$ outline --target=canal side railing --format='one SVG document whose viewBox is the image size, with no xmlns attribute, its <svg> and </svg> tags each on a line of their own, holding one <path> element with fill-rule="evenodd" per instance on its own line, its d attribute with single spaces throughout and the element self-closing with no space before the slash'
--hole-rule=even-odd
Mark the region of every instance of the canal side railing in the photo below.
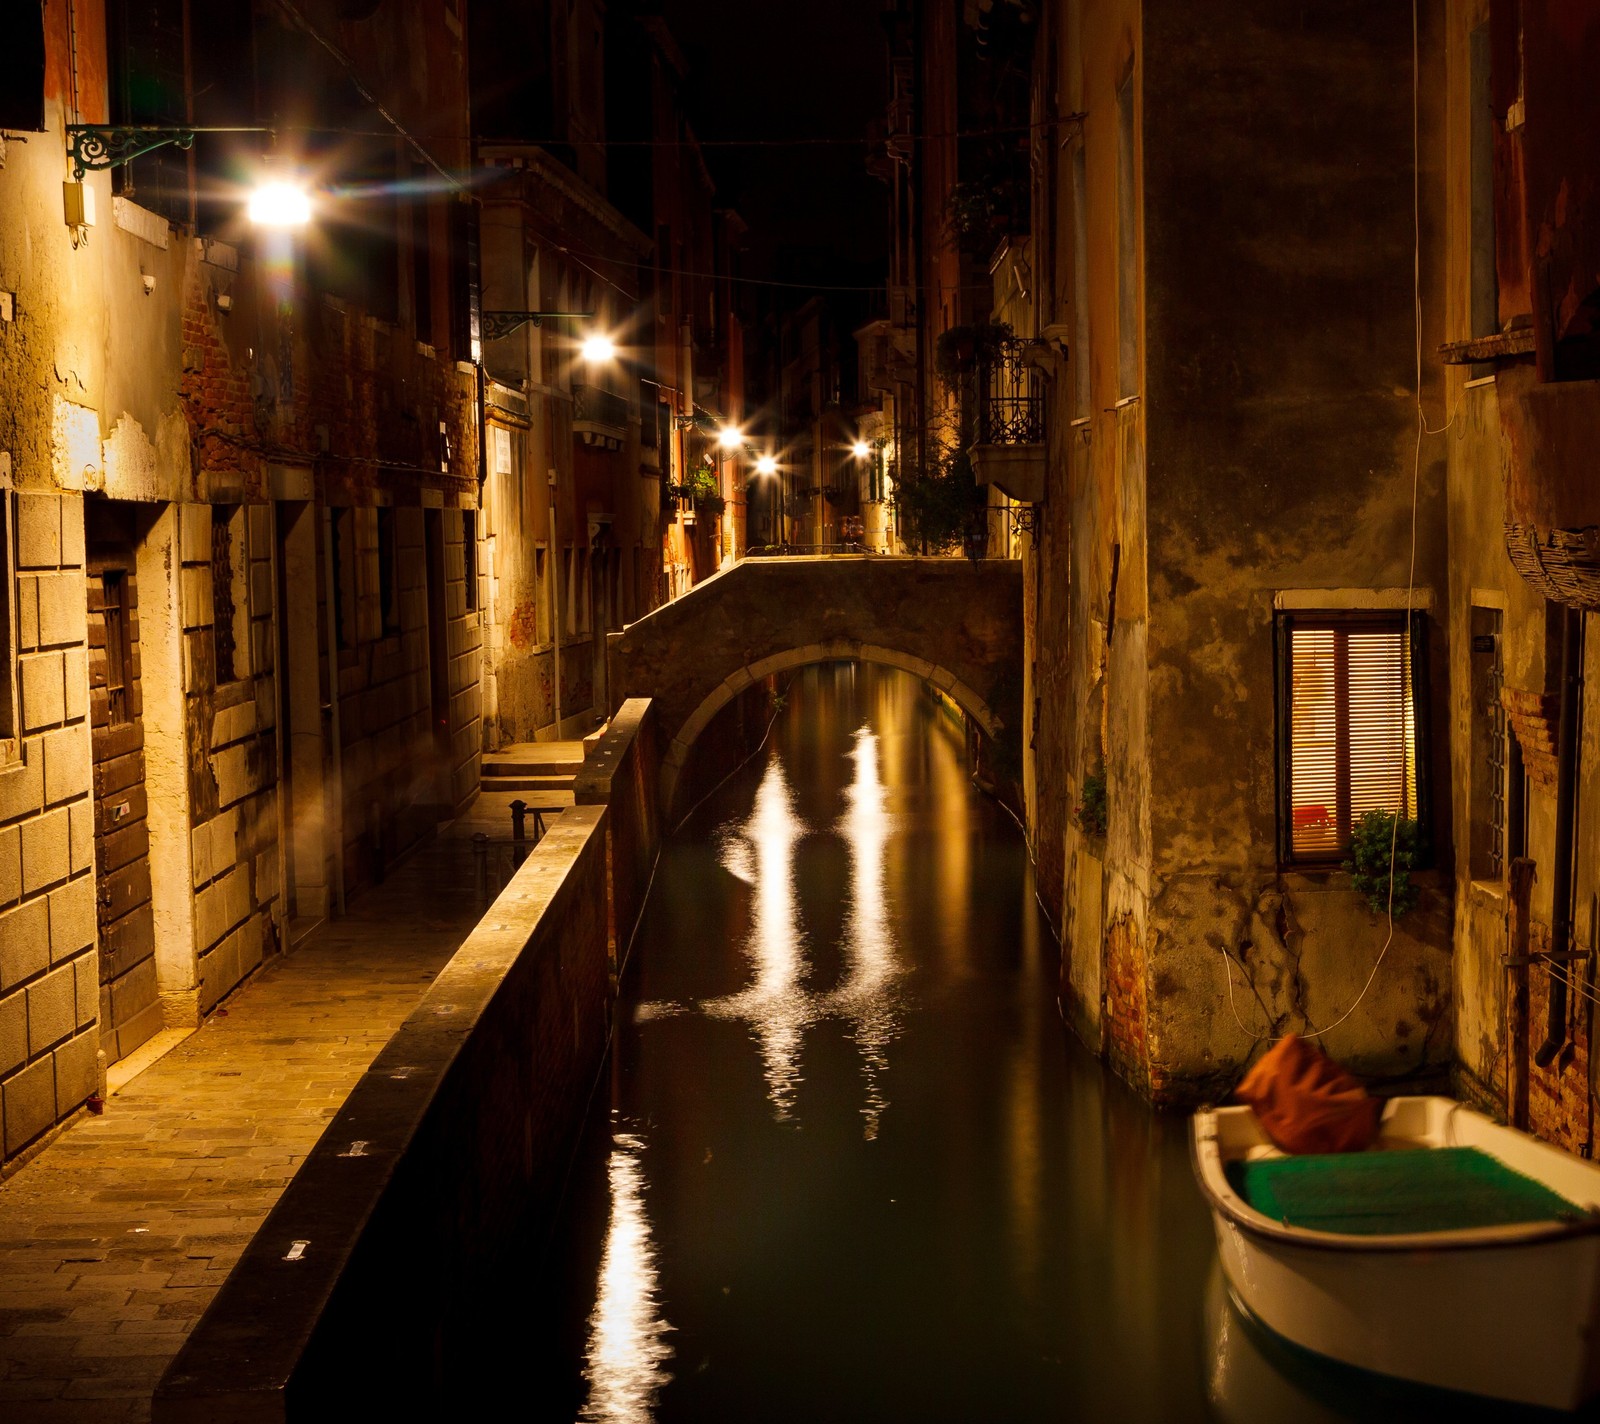
<svg viewBox="0 0 1600 1424">
<path fill-rule="evenodd" d="M 577 790 L 581 803 L 556 819 L 334 1116 L 163 1377 L 152 1402 L 156 1424 L 289 1421 L 335 1417 L 449 1418 L 484 1380 L 482 1364 L 537 1265 L 610 1040 L 617 962 L 625 954 L 659 851 L 654 720 L 642 698 L 621 710 L 593 752 Z"/>
</svg>

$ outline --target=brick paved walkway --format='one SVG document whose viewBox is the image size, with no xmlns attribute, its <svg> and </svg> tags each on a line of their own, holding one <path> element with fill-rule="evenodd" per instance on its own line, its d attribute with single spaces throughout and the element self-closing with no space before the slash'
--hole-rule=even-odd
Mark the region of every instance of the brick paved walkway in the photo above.
<svg viewBox="0 0 1600 1424">
<path fill-rule="evenodd" d="M 458 822 L 454 839 L 443 839 L 398 867 L 387 883 L 352 902 L 350 915 L 317 930 L 301 948 L 262 972 L 191 1036 L 111 1098 L 103 1116 L 82 1118 L 0 1187 L 0 1419 L 10 1424 L 67 1419 L 81 1424 L 148 1419 L 155 1383 L 326 1123 L 479 916 L 471 857 Z"/>
</svg>

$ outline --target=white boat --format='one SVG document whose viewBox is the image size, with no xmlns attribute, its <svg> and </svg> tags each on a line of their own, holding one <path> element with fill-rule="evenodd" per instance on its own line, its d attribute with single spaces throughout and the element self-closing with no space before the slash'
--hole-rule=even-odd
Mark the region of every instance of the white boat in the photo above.
<svg viewBox="0 0 1600 1424">
<path fill-rule="evenodd" d="M 1449 1098 L 1416 1096 L 1391 1099 L 1384 1109 L 1377 1140 L 1363 1157 L 1406 1149 L 1474 1149 L 1571 1204 L 1559 1214 L 1509 1224 L 1361 1235 L 1297 1225 L 1259 1211 L 1234 1185 L 1252 1164 L 1291 1159 L 1272 1144 L 1248 1106 L 1199 1111 L 1193 1120 L 1194 1169 L 1211 1209 L 1227 1284 L 1239 1308 L 1291 1343 L 1349 1365 L 1426 1385 L 1557 1409 L 1574 1409 L 1600 1391 L 1600 1168 L 1491 1120 Z"/>
</svg>

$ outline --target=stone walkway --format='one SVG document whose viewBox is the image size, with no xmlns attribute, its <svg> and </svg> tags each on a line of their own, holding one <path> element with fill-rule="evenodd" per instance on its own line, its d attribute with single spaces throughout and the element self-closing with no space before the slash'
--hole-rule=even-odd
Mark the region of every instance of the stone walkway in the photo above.
<svg viewBox="0 0 1600 1424">
<path fill-rule="evenodd" d="M 482 827 L 458 822 L 452 833 L 397 867 L 385 884 L 352 901 L 350 914 L 315 931 L 302 947 L 261 972 L 186 1040 L 110 1098 L 103 1116 L 82 1118 L 0 1187 L 0 1419 L 10 1424 L 65 1420 L 78 1424 L 149 1419 L 151 1393 L 160 1376 L 329 1119 L 479 917 L 468 831 Z"/>
</svg>

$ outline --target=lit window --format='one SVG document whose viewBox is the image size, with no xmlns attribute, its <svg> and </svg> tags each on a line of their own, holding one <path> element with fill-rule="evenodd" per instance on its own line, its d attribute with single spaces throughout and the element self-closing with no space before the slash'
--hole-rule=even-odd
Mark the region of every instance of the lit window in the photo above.
<svg viewBox="0 0 1600 1424">
<path fill-rule="evenodd" d="M 1387 615 L 1321 614 L 1281 614 L 1278 621 L 1280 855 L 1284 861 L 1323 862 L 1338 860 L 1347 852 L 1354 826 L 1371 810 L 1395 812 L 1426 827 L 1423 727 L 1416 713 L 1418 689 L 1413 668 L 1425 669 L 1422 616 Z"/>
</svg>

